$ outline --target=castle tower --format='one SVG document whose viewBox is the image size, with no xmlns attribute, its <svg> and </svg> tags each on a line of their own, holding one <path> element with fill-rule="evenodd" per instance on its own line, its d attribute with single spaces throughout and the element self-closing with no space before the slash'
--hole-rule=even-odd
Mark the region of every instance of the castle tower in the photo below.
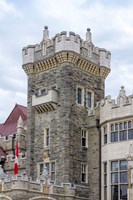
<svg viewBox="0 0 133 200">
<path fill-rule="evenodd" d="M 74 195 L 86 199 L 92 198 L 90 200 L 98 199 L 99 193 L 99 134 L 96 123 L 97 116 L 95 114 L 93 109 L 97 102 L 101 100 L 104 96 L 104 81 L 110 71 L 110 52 L 102 48 L 95 47 L 92 41 L 90 29 L 87 29 L 86 40 L 82 40 L 79 35 L 69 31 L 69 36 L 65 31 L 55 35 L 56 36 L 49 40 L 49 34 L 48 27 L 44 27 L 42 40 L 39 44 L 26 46 L 22 51 L 23 55 L 23 68 L 28 77 L 28 113 L 27 136 L 27 171 L 29 175 L 35 178 L 42 174 L 44 165 L 47 167 L 51 181 L 58 185 L 70 183 L 73 187 L 77 184 L 77 188 Z"/>
</svg>

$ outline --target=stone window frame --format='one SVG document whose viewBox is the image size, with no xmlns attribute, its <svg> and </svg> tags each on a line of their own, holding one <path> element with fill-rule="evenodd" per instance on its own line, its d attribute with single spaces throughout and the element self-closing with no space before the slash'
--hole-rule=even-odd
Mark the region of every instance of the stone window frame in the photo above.
<svg viewBox="0 0 133 200">
<path fill-rule="evenodd" d="M 35 95 L 38 97 L 40 97 L 48 94 L 48 87 L 42 87 L 37 89 L 36 90 Z"/>
<path fill-rule="evenodd" d="M 103 126 L 102 129 L 102 131 L 103 135 L 102 133 L 103 137 L 103 143 L 104 145 L 108 143 L 108 139 L 107 128 L 107 124 Z"/>
<path fill-rule="evenodd" d="M 81 144 L 82 148 L 88 148 L 88 130 L 84 129 L 81 129 Z M 84 144 L 85 142 L 85 146 Z"/>
<path fill-rule="evenodd" d="M 107 185 L 108 187 L 107 178 L 107 171 L 108 173 L 107 168 L 107 162 L 104 162 L 103 165 L 103 182 L 104 192 L 103 190 L 104 194 L 104 199 L 107 199 Z"/>
<path fill-rule="evenodd" d="M 86 92 L 86 96 L 85 94 L 86 98 L 86 107 L 91 109 L 92 108 L 94 107 L 94 92 L 92 90 L 88 90 L 87 88 Z M 91 104 L 90 102 L 91 105 L 89 107 L 88 102 L 88 93 L 91 94 Z"/>
<path fill-rule="evenodd" d="M 86 163 L 81 163 L 81 183 L 88 183 L 88 164 Z"/>
<path fill-rule="evenodd" d="M 51 128 L 48 127 L 44 128 L 44 146 L 45 148 L 49 148 L 50 146 L 50 129 Z"/>
<path fill-rule="evenodd" d="M 76 90 L 76 103 L 80 106 L 84 106 L 84 94 L 85 92 L 84 87 L 77 85 Z M 81 89 L 81 103 L 79 103 L 78 98 L 79 98 L 78 95 L 78 89 Z"/>
<path fill-rule="evenodd" d="M 126 120 L 118 121 L 111 123 L 110 124 L 110 142 L 112 143 L 117 142 L 121 142 L 133 139 L 133 123 L 132 119 L 128 119 Z M 131 136 L 129 138 L 129 134 L 130 132 Z"/>
<path fill-rule="evenodd" d="M 39 162 L 37 167 L 38 175 L 39 176 L 43 175 L 42 174 L 44 165 L 46 165 L 48 172 L 49 178 L 50 176 L 50 181 L 53 182 L 55 181 L 56 177 L 56 161 L 54 160 L 49 161 Z M 54 162 L 54 170 L 52 170 L 52 165 Z M 40 173 L 40 165 L 42 165 L 42 170 Z M 54 173 L 54 179 L 51 179 L 51 178 L 53 175 Z"/>
<path fill-rule="evenodd" d="M 111 199 L 112 197 L 112 190 L 113 186 L 115 191 L 115 186 L 117 191 L 118 189 L 118 200 L 122 199 L 121 198 L 120 196 L 121 194 L 121 187 L 123 186 L 127 187 L 128 183 L 126 182 L 124 182 L 124 176 L 120 174 L 125 173 L 126 173 L 126 177 L 128 176 L 127 167 L 127 160 L 125 159 L 122 159 L 118 160 L 114 160 L 110 161 L 110 185 Z M 121 165 L 121 162 L 124 162 L 122 161 L 126 162 L 126 168 L 124 169 L 122 169 L 123 165 Z M 113 167 L 112 163 L 116 163 L 117 164 L 113 166 L 115 167 Z M 117 176 L 112 176 L 115 175 L 116 175 L 117 173 Z"/>
</svg>

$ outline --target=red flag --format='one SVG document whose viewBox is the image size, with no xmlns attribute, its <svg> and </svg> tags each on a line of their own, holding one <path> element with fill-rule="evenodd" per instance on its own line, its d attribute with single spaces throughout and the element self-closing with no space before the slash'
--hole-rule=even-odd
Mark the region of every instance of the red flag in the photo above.
<svg viewBox="0 0 133 200">
<path fill-rule="evenodd" d="M 18 140 L 16 143 L 15 156 L 14 170 L 14 175 L 18 174 L 18 155 L 19 157 L 18 148 Z"/>
</svg>

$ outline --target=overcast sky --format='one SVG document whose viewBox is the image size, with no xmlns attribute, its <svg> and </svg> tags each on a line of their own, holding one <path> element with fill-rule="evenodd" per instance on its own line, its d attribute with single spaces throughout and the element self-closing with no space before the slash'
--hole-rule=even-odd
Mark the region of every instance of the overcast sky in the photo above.
<svg viewBox="0 0 133 200">
<path fill-rule="evenodd" d="M 0 123 L 4 122 L 14 107 L 16 103 L 21 104 L 26 106 L 27 81 L 27 77 L 22 68 L 22 48 L 27 45 L 39 43 L 42 39 L 43 28 L 46 24 L 49 28 L 51 38 L 57 33 L 63 31 L 73 31 L 78 34 L 84 39 L 87 27 L 91 28 L 93 45 L 105 48 L 111 51 L 112 56 L 111 67 L 111 72 L 106 81 L 106 95 L 111 95 L 114 99 L 117 95 L 121 85 L 124 85 L 128 95 L 133 93 L 133 80 L 132 76 L 133 72 L 133 0 L 24 0 L 0 0 Z"/>
</svg>

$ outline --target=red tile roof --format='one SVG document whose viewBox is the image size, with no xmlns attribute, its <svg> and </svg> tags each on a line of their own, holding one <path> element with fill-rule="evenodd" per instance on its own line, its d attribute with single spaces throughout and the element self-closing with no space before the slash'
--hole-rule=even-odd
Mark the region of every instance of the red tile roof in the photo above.
<svg viewBox="0 0 133 200">
<path fill-rule="evenodd" d="M 26 125 L 27 119 L 27 107 L 20 105 L 16 104 L 14 108 L 6 120 L 5 123 L 1 124 L 0 125 L 0 135 L 4 136 L 8 136 L 11 135 L 16 134 L 17 122 L 20 116 L 21 116 L 24 123 L 24 125 Z"/>
</svg>

